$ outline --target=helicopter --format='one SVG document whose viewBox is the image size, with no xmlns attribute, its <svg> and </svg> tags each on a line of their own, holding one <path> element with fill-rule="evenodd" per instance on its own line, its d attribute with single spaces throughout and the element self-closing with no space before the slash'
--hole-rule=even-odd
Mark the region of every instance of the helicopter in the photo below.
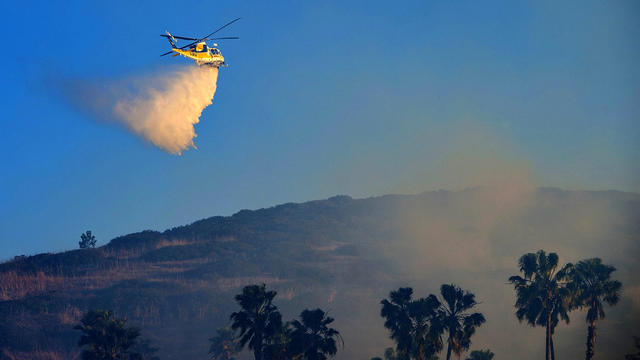
<svg viewBox="0 0 640 360">
<path fill-rule="evenodd" d="M 172 58 L 181 55 L 187 58 L 194 60 L 197 65 L 204 66 L 212 66 L 216 68 L 225 67 L 229 66 L 225 62 L 223 57 L 220 51 L 217 47 L 218 43 L 213 43 L 213 46 L 207 45 L 206 40 L 216 40 L 239 39 L 239 37 L 220 37 L 210 38 L 214 34 L 242 18 L 238 18 L 221 27 L 209 34 L 201 38 L 196 38 L 179 36 L 175 36 L 166 31 L 166 34 L 162 34 L 159 36 L 167 38 L 171 45 L 172 50 L 159 56 L 165 56 L 173 53 Z M 177 44 L 178 39 L 192 41 L 186 45 L 178 48 Z"/>
</svg>

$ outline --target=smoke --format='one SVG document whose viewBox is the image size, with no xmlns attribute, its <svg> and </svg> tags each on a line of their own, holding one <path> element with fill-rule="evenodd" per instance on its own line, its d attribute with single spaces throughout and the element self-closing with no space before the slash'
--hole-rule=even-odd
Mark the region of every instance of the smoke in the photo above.
<svg viewBox="0 0 640 360">
<path fill-rule="evenodd" d="M 460 190 L 449 195 L 446 205 L 441 208 L 425 208 L 423 203 L 406 203 L 395 210 L 396 221 L 399 225 L 399 236 L 403 240 L 385 251 L 397 257 L 409 273 L 438 272 L 456 263 L 456 269 L 476 269 L 500 261 L 513 261 L 510 257 L 495 259 L 492 238 L 497 226 L 510 221 L 513 216 L 530 205 L 536 188 L 536 180 L 528 159 L 518 153 L 517 148 L 490 126 L 466 121 L 458 121 L 451 125 L 446 144 L 438 149 L 440 154 L 439 165 L 424 172 L 424 187 L 438 186 L 442 188 Z M 433 258 L 425 263 L 426 258 Z"/>
<path fill-rule="evenodd" d="M 345 311 L 344 337 L 361 348 L 368 349 L 368 356 L 379 355 L 390 342 L 384 343 L 389 333 L 377 331 L 383 329 L 381 318 L 376 325 L 370 316 L 379 313 L 379 303 L 370 299 L 382 299 L 392 290 L 404 285 L 413 287 L 417 296 L 437 294 L 441 284 L 451 282 L 475 293 L 479 302 L 478 309 L 489 320 L 474 335 L 472 349 L 490 348 L 498 358 L 533 359 L 544 355 L 544 330 L 519 323 L 514 314 L 515 292 L 506 279 L 519 273 L 517 262 L 521 255 L 541 249 L 559 254 L 561 264 L 597 256 L 618 268 L 614 278 L 624 283 L 624 294 L 618 306 L 606 308 L 608 319 L 598 324 L 598 331 L 605 335 L 598 338 L 597 351 L 602 358 L 622 357 L 632 343 L 631 334 L 637 333 L 637 320 L 640 315 L 640 282 L 637 275 L 640 270 L 637 260 L 638 214 L 637 195 L 612 192 L 570 192 L 549 188 L 539 188 L 534 166 L 498 129 L 466 122 L 451 124 L 448 131 L 451 135 L 439 150 L 440 164 L 434 169 L 431 161 L 425 164 L 424 177 L 420 178 L 426 188 L 438 186 L 459 191 L 433 191 L 410 197 L 398 197 L 396 202 L 389 200 L 390 207 L 373 226 L 377 230 L 369 232 L 362 246 L 363 252 L 369 251 L 376 264 L 385 264 L 385 277 L 374 278 L 375 271 L 368 269 L 372 295 L 355 300 L 349 299 L 349 304 L 358 303 L 358 312 Z M 577 358 L 583 354 L 586 334 L 585 313 L 578 311 L 570 313 L 571 323 L 559 325 L 554 339 L 558 358 Z M 333 304 L 337 308 L 342 304 L 345 291 L 336 295 Z M 363 357 L 354 349 L 352 354 L 343 358 Z M 427 157 L 429 153 L 418 153 L 418 157 Z"/>
<path fill-rule="evenodd" d="M 77 79 L 68 79 L 58 80 L 55 84 L 62 84 L 65 97 L 76 108 L 102 120 L 118 122 L 139 136 L 171 154 L 181 155 L 184 150 L 195 148 L 194 139 L 197 135 L 193 126 L 198 123 L 203 110 L 212 103 L 216 88 L 218 69 L 213 67 L 200 67 L 188 66 L 169 73 L 164 72 L 149 76 L 132 77 L 115 82 L 105 81 L 100 82 Z"/>
<path fill-rule="evenodd" d="M 372 294 L 361 298 L 344 300 L 352 290 L 348 288 L 336 294 L 332 307 L 346 307 L 341 324 L 346 339 L 367 350 L 369 357 L 383 352 L 388 333 L 377 331 L 382 328 L 382 318 L 375 324 L 371 318 L 380 311 L 379 303 L 370 299 L 382 299 L 388 292 L 401 286 L 413 286 L 416 296 L 437 294 L 442 283 L 453 283 L 474 293 L 480 303 L 477 308 L 488 319 L 473 338 L 472 349 L 490 348 L 498 358 L 536 359 L 544 356 L 544 329 L 518 322 L 514 314 L 515 292 L 506 279 L 519 273 L 517 261 L 521 255 L 541 249 L 559 254 L 561 265 L 596 256 L 619 269 L 612 276 L 624 284 L 622 297 L 618 306 L 606 307 L 606 320 L 598 323 L 598 353 L 601 358 L 622 358 L 623 354 L 633 352 L 631 334 L 637 334 L 640 315 L 640 285 L 637 243 L 640 220 L 639 194 L 611 192 L 566 191 L 553 188 L 530 188 L 524 174 L 515 176 L 520 166 L 512 166 L 511 162 L 493 158 L 486 165 L 498 170 L 502 167 L 506 171 L 494 180 L 490 178 L 481 186 L 459 191 L 432 191 L 409 197 L 402 196 L 377 198 L 370 200 L 384 204 L 377 210 L 367 209 L 368 214 L 380 211 L 378 219 L 365 225 L 374 228 L 363 237 L 362 252 L 375 260 L 365 264 L 367 277 L 356 281 L 368 285 Z M 578 358 L 583 355 L 586 333 L 585 312 L 574 311 L 570 313 L 571 323 L 558 325 L 555 341 L 557 358 Z M 376 276 L 375 265 L 384 270 L 384 276 Z M 514 181 L 501 180 L 511 174 Z M 357 312 L 353 310 L 353 302 L 358 304 Z M 354 272 L 350 269 L 348 277 L 354 277 Z M 353 350 L 355 355 L 363 355 Z"/>
</svg>

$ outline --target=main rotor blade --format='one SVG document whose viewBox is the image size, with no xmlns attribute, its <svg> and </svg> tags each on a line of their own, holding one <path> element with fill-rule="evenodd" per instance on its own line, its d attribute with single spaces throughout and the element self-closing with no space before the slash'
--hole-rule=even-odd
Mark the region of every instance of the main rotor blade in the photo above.
<svg viewBox="0 0 640 360">
<path fill-rule="evenodd" d="M 199 40 L 195 38 L 194 38 L 178 36 L 174 36 L 172 37 L 176 39 L 187 40 Z M 169 35 L 163 34 L 159 35 L 163 37 L 169 38 Z"/>
<path fill-rule="evenodd" d="M 239 37 L 219 37 L 215 38 L 206 38 L 202 40 L 212 40 L 229 39 L 239 39 Z"/>
<path fill-rule="evenodd" d="M 213 32 L 199 39 L 180 48 L 181 49 L 191 46 L 205 39 L 221 30 L 235 22 L 241 19 L 242 18 L 238 18 L 224 25 Z"/>
<path fill-rule="evenodd" d="M 172 51 L 168 51 L 170 52 L 165 53 L 159 56 L 162 56 L 160 57 L 168 55 L 174 52 Z"/>
<path fill-rule="evenodd" d="M 214 34 L 228 26 L 237 21 L 241 19 L 242 18 L 237 18 L 219 28 L 213 32 L 203 37 L 204 38 L 206 38 Z"/>
</svg>

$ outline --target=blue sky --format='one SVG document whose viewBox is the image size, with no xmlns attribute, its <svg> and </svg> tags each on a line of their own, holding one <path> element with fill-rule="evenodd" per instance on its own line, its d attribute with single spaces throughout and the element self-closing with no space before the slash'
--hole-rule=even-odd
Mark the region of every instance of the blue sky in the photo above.
<svg viewBox="0 0 640 360">
<path fill-rule="evenodd" d="M 80 233 L 91 228 L 101 244 L 116 236 L 145 229 L 161 230 L 213 215 L 229 215 L 239 210 L 346 194 L 358 197 L 479 185 L 497 166 L 502 168 L 498 175 L 524 169 L 534 184 L 577 189 L 640 191 L 640 45 L 640 5 L 637 1 L 515 2 L 337 1 L 310 2 L 164 1 L 64 2 L 22 1 L 0 4 L 5 50 L 0 60 L 1 88 L 0 150 L 0 260 L 16 255 L 76 248 Z M 188 60 L 158 57 L 169 45 L 158 35 L 166 29 L 183 36 L 203 35 L 235 17 L 244 17 L 220 35 L 242 37 L 220 45 L 230 67 L 221 70 L 213 105 L 206 108 L 196 129 L 198 148 L 174 157 L 150 145 L 118 126 L 75 111 L 60 95 L 51 78 L 78 78 L 97 82 L 166 71 Z"/>
</svg>

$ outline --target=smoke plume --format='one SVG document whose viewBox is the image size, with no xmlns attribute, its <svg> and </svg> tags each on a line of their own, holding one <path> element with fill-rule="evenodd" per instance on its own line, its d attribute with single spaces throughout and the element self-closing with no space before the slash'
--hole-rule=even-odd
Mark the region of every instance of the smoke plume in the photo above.
<svg viewBox="0 0 640 360">
<path fill-rule="evenodd" d="M 188 67 L 167 77 L 161 88 L 149 87 L 139 96 L 132 99 L 122 99 L 115 104 L 114 113 L 130 129 L 155 145 L 172 154 L 179 154 L 190 147 L 195 148 L 193 140 L 196 136 L 194 125 L 199 122 L 199 118 L 204 108 L 211 104 L 215 93 L 218 69 L 213 67 Z"/>
<path fill-rule="evenodd" d="M 129 78 L 115 82 L 104 81 L 100 82 L 77 79 L 58 79 L 57 85 L 62 83 L 65 96 L 75 107 L 100 119 L 119 122 L 139 136 L 171 154 L 179 155 L 190 148 L 195 148 L 194 139 L 197 135 L 193 126 L 199 122 L 202 111 L 212 103 L 216 88 L 218 69 L 213 67 L 201 67 L 187 66 L 170 73 L 163 72 L 152 76 Z"/>
</svg>

